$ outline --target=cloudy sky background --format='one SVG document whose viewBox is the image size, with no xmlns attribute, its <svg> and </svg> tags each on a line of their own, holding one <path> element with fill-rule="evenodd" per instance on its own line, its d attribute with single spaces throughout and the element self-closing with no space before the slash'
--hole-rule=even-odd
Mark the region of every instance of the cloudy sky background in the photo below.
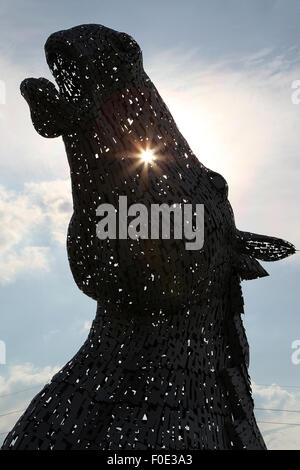
<svg viewBox="0 0 300 470">
<path fill-rule="evenodd" d="M 200 160 L 208 167 L 223 174 L 229 183 L 229 197 L 235 212 L 236 222 L 239 229 L 285 238 L 300 248 L 299 202 L 300 198 L 300 105 L 291 104 L 292 82 L 300 79 L 300 4 L 297 0 L 211 1 L 151 1 L 87 1 L 2 0 L 0 7 L 0 78 L 6 85 L 6 104 L 0 105 L 0 288 L 1 303 L 0 340 L 5 341 L 7 349 L 7 365 L 0 365 L 0 442 L 22 412 L 1 416 L 9 411 L 22 410 L 41 387 L 77 350 L 85 339 L 97 305 L 77 289 L 69 271 L 65 246 L 66 231 L 71 212 L 69 172 L 62 141 L 44 139 L 36 133 L 31 123 L 27 106 L 19 93 L 19 84 L 23 78 L 31 76 L 51 78 L 44 59 L 43 45 L 51 32 L 85 23 L 99 23 L 131 34 L 143 48 L 145 68 L 172 112 L 181 131 Z M 244 321 L 251 350 L 251 368 L 257 419 L 269 449 L 300 449 L 300 366 L 292 363 L 292 342 L 300 338 L 299 299 L 300 254 L 286 260 L 265 266 L 271 277 L 243 283 L 246 311 Z M 298 412 L 265 411 L 257 408 L 293 410 Z"/>
</svg>

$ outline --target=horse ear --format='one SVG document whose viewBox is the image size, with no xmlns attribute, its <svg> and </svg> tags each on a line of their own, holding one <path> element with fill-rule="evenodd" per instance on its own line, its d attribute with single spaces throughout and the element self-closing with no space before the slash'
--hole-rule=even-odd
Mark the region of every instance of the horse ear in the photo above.
<svg viewBox="0 0 300 470">
<path fill-rule="evenodd" d="M 238 254 L 235 263 L 235 267 L 236 271 L 242 280 L 250 280 L 259 278 L 269 276 L 268 272 L 266 271 L 256 259 L 248 255 L 242 254 Z"/>
<path fill-rule="evenodd" d="M 237 244 L 239 252 L 264 261 L 275 261 L 283 259 L 295 253 L 296 251 L 295 246 L 291 243 L 282 239 L 277 238 L 264 235 L 255 234 L 250 232 L 237 231 Z"/>
</svg>

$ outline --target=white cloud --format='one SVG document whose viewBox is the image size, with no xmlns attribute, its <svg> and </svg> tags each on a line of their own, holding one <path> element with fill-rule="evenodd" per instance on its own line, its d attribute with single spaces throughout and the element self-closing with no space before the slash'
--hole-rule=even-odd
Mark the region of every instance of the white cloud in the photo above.
<svg viewBox="0 0 300 470">
<path fill-rule="evenodd" d="M 35 385 L 44 384 L 59 370 L 59 366 L 46 366 L 42 368 L 36 367 L 30 363 L 27 363 L 18 365 L 8 366 L 7 371 L 8 369 L 7 377 L 1 376 L 0 374 L 0 395 L 5 395 L 14 392 L 23 387 L 30 387 Z"/>
<path fill-rule="evenodd" d="M 37 183 L 25 183 L 25 193 L 32 203 L 37 205 L 42 208 L 44 218 L 51 234 L 52 239 L 59 243 L 64 244 L 66 240 L 66 230 L 72 211 L 72 205 L 70 187 L 70 182 L 67 180 L 56 180 Z"/>
<path fill-rule="evenodd" d="M 49 264 L 48 257 L 49 247 L 44 247 L 29 246 L 14 252 L 13 250 L 7 253 L 5 257 L 0 257 L 0 284 L 6 284 L 15 280 L 19 274 L 26 272 L 27 273 L 33 273 L 37 271 L 49 271 Z"/>
<path fill-rule="evenodd" d="M 300 448 L 300 421 L 300 390 L 291 388 L 287 390 L 285 388 L 275 384 L 268 386 L 258 385 L 253 382 L 253 392 L 256 410 L 256 417 L 258 424 L 269 450 L 299 450 Z M 271 411 L 274 410 L 290 410 L 293 412 L 287 411 Z M 263 408 L 267 410 L 260 410 L 257 408 Z M 291 425 L 279 423 L 291 423 Z M 280 424 L 269 424 L 269 422 L 274 423 Z M 293 425 L 293 423 L 298 425 Z"/>
<path fill-rule="evenodd" d="M 6 377 L 0 375 L 0 394 L 1 402 L 0 411 L 0 442 L 5 438 L 5 433 L 11 429 L 19 418 L 34 396 L 35 396 L 60 368 L 57 366 L 46 366 L 41 368 L 35 367 L 29 363 L 17 365 L 8 367 L 8 372 Z M 19 410 L 18 412 L 2 416 L 7 413 L 14 410 Z"/>
<path fill-rule="evenodd" d="M 2 254 L 7 251 L 20 242 L 24 236 L 26 234 L 39 223 L 39 221 L 42 216 L 42 212 L 39 207 L 30 205 L 28 199 L 21 194 L 13 191 L 8 191 L 2 186 L 0 186 L 0 215 L 1 219 L 0 252 Z"/>
<path fill-rule="evenodd" d="M 1 226 L 0 245 L 0 283 L 5 284 L 13 281 L 19 276 L 25 273 L 49 271 L 49 256 L 51 243 L 65 244 L 67 226 L 72 209 L 70 192 L 68 180 L 56 180 L 39 183 L 26 183 L 23 192 L 9 191 L 0 185 L 0 222 Z M 36 245 L 41 237 L 43 242 L 42 246 Z"/>
</svg>

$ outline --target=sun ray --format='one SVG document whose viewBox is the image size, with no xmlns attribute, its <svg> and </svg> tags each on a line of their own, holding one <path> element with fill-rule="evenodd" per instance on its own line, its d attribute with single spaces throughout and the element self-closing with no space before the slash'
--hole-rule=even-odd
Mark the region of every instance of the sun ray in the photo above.
<svg viewBox="0 0 300 470">
<path fill-rule="evenodd" d="M 152 150 L 148 148 L 148 149 L 145 150 L 141 152 L 140 156 L 143 161 L 145 164 L 149 164 L 153 162 L 155 159 L 156 158 Z"/>
</svg>

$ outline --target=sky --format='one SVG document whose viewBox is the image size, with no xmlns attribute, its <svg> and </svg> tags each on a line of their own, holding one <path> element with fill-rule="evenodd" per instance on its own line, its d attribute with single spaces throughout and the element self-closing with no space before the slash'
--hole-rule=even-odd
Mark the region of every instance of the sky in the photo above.
<svg viewBox="0 0 300 470">
<path fill-rule="evenodd" d="M 229 196 L 239 229 L 287 239 L 300 248 L 299 202 L 300 194 L 300 105 L 292 103 L 293 82 L 300 79 L 300 3 L 294 0 L 234 0 L 220 1 L 134 0 L 86 1 L 2 0 L 0 7 L 0 81 L 5 87 L 5 101 L 0 97 L 0 340 L 6 344 L 6 364 L 0 364 L 0 443 L 22 411 L 2 416 L 8 412 L 24 409 L 32 398 L 62 365 L 74 355 L 85 339 L 97 305 L 78 290 L 70 273 L 65 246 L 66 231 L 72 208 L 68 165 L 62 141 L 42 138 L 34 131 L 26 104 L 19 92 L 19 83 L 28 76 L 52 78 L 45 61 L 43 45 L 51 32 L 86 23 L 97 23 L 131 34 L 143 49 L 144 67 L 166 102 L 184 136 L 201 162 L 224 176 L 229 184 Z M 250 345 L 250 374 L 252 379 L 257 420 L 269 449 L 300 449 L 300 364 L 292 363 L 292 343 L 300 339 L 299 301 L 300 257 L 298 253 L 292 257 L 276 263 L 263 263 L 270 276 L 262 279 L 243 282 L 245 305 L 244 323 Z M 299 411 L 295 412 L 268 411 L 273 409 Z"/>
</svg>

